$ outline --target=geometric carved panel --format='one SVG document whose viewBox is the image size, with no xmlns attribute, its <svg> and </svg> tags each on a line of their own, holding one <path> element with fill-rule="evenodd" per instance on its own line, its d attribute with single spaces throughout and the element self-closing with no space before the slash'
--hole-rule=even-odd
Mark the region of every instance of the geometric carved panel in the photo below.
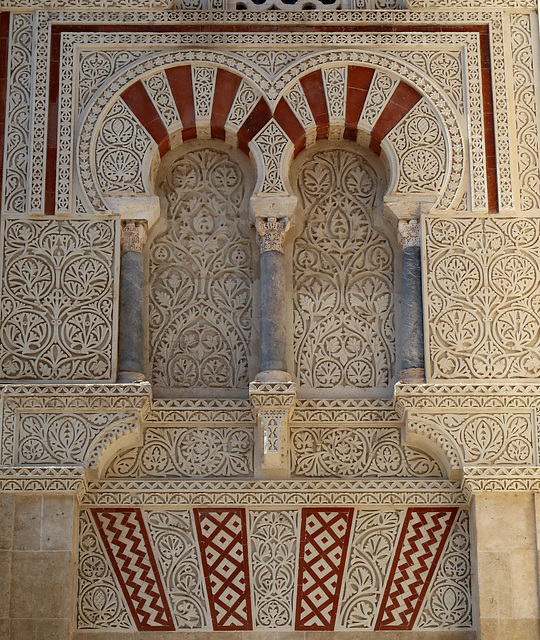
<svg viewBox="0 0 540 640">
<path fill-rule="evenodd" d="M 252 630 L 252 622 L 247 542 L 246 514 L 244 509 L 194 509 L 195 519 L 213 625 L 214 631 Z"/>
<path fill-rule="evenodd" d="M 423 508 L 408 509 L 396 551 L 375 627 L 376 630 L 408 630 L 412 629 L 451 529 L 457 512 L 456 508 L 441 509 Z"/>
<path fill-rule="evenodd" d="M 2 265 L 0 324 L 0 377 L 6 379 L 47 380 L 110 380 L 115 378 L 116 312 L 114 289 L 116 265 L 115 234 L 117 221 L 108 219 L 58 221 L 54 220 L 28 220 L 5 218 L 2 225 L 2 240 L 3 256 Z"/>
<path fill-rule="evenodd" d="M 426 257 L 426 322 L 428 346 L 427 371 L 429 379 L 451 379 L 455 381 L 464 381 L 472 379 L 537 379 L 540 374 L 540 344 L 538 338 L 538 329 L 540 322 L 540 220 L 536 218 L 460 218 L 448 219 L 430 216 L 425 219 Z"/>
<path fill-rule="evenodd" d="M 341 585 L 354 511 L 348 508 L 322 509 L 307 508 L 302 510 L 302 527 L 300 541 L 297 602 L 296 607 L 296 629 L 303 631 L 328 631 L 333 630 L 337 614 Z"/>
<path fill-rule="evenodd" d="M 211 149 L 202 149 L 188 153 L 172 164 L 163 183 L 167 228 L 154 239 L 150 247 L 150 304 L 149 319 L 152 383 L 163 388 L 189 389 L 191 394 L 217 388 L 224 389 L 248 388 L 248 360 L 251 348 L 253 293 L 253 243 L 245 234 L 250 231 L 239 215 L 246 191 L 245 181 L 240 165 L 225 153 Z"/>
<path fill-rule="evenodd" d="M 302 166 L 298 182 L 302 203 L 307 212 L 306 226 L 295 242 L 293 260 L 293 294 L 294 316 L 293 343 L 295 371 L 301 389 L 357 390 L 387 387 L 393 375 L 392 369 L 395 358 L 393 273 L 393 253 L 387 238 L 373 226 L 372 213 L 377 194 L 378 174 L 360 154 L 347 150 L 332 150 L 318 153 Z"/>
<path fill-rule="evenodd" d="M 139 509 L 114 509 L 93 509 L 92 512 L 100 534 L 132 615 L 139 631 L 174 631 L 174 624 L 142 515 Z"/>
</svg>

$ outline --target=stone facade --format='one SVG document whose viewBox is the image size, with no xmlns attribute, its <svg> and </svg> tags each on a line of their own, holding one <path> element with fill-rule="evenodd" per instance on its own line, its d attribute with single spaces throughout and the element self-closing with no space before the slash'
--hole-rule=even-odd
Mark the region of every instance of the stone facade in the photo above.
<svg viewBox="0 0 540 640">
<path fill-rule="evenodd" d="M 540 430 L 540 208 L 538 14 L 533 0 L 176 0 L 4 0 L 0 20 L 0 635 L 5 640 L 213 640 L 347 640 L 540 640 Z"/>
</svg>

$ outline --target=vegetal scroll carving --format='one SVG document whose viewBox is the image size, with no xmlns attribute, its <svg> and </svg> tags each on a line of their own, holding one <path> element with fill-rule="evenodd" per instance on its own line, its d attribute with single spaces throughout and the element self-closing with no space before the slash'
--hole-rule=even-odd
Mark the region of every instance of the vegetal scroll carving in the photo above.
<svg viewBox="0 0 540 640">
<path fill-rule="evenodd" d="M 356 521 L 348 566 L 346 570 L 339 617 L 339 625 L 345 628 L 373 628 L 375 617 L 399 531 L 404 515 L 404 511 L 357 511 Z"/>
<path fill-rule="evenodd" d="M 388 240 L 372 226 L 371 214 L 377 191 L 377 177 L 374 170 L 360 154 L 346 150 L 333 150 L 316 153 L 302 168 L 299 177 L 299 188 L 307 216 L 306 227 L 295 243 L 293 261 L 294 303 L 294 323 L 293 346 L 296 375 L 302 388 L 382 388 L 387 386 L 392 376 L 392 367 L 395 357 L 393 273 L 393 254 Z"/>
<path fill-rule="evenodd" d="M 478 219 L 474 218 L 446 219 L 431 217 L 427 221 L 427 325 L 429 352 L 428 365 L 430 379 L 451 379 L 455 380 L 537 378 L 540 373 L 540 352 L 538 327 L 540 323 L 540 220 L 519 218 Z"/>
<path fill-rule="evenodd" d="M 248 359 L 252 335 L 253 277 L 253 242 L 243 235 L 242 220 L 238 218 L 245 191 L 244 179 L 240 166 L 223 152 L 207 149 L 188 153 L 173 164 L 163 186 L 167 208 L 167 229 L 155 238 L 150 249 L 150 337 L 152 380 L 159 387 L 196 388 L 246 388 L 248 384 Z"/>
<path fill-rule="evenodd" d="M 152 477 L 157 478 L 192 477 L 219 477 L 250 476 L 253 471 L 253 428 L 219 428 L 151 427 L 146 430 L 143 446 L 120 453 L 111 463 L 105 474 L 108 478 Z"/>
<path fill-rule="evenodd" d="M 416 627 L 421 628 L 469 628 L 473 626 L 472 615 L 471 570 L 469 524 L 469 517 L 467 511 L 461 510 L 457 518 L 454 527 L 449 539 L 433 584 L 427 596 L 424 608 L 420 615 Z"/>
<path fill-rule="evenodd" d="M 70 221 L 3 219 L 3 242 L 4 258 L 1 288 L 1 313 L 0 376 L 9 379 L 74 380 L 96 380 L 111 379 L 114 375 L 114 353 L 116 318 L 114 299 L 113 274 L 115 267 L 115 222 L 111 220 L 74 220 Z"/>
<path fill-rule="evenodd" d="M 292 471 L 296 476 L 317 477 L 335 476 L 340 477 L 442 477 L 442 473 L 437 463 L 427 455 L 401 445 L 399 428 L 312 427 L 304 428 L 293 427 L 291 431 L 291 445 Z"/>
<path fill-rule="evenodd" d="M 85 510 L 80 512 L 79 523 L 79 551 L 78 574 L 77 615 L 77 629 L 100 629 L 117 628 L 134 630 L 135 626 L 128 612 L 120 587 L 117 583 L 96 530 L 89 511 Z"/>
<path fill-rule="evenodd" d="M 296 574 L 297 552 L 299 529 L 298 523 L 299 511 L 269 511 L 248 511 L 250 532 L 252 585 L 254 595 L 255 615 L 255 626 L 263 628 L 292 628 L 294 620 L 294 583 Z"/>
</svg>

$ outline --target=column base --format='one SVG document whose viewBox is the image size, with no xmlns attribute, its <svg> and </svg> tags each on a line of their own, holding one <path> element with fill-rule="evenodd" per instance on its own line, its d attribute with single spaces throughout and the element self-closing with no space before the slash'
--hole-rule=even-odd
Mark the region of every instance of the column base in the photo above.
<svg viewBox="0 0 540 640">
<path fill-rule="evenodd" d="M 255 379 L 256 382 L 289 382 L 293 379 L 286 371 L 278 370 L 266 370 L 258 373 Z"/>
<path fill-rule="evenodd" d="M 127 383 L 142 382 L 146 381 L 146 377 L 142 372 L 134 371 L 119 371 L 117 377 L 117 383 Z"/>
<path fill-rule="evenodd" d="M 399 381 L 408 384 L 422 384 L 426 382 L 425 373 L 425 368 L 409 368 L 401 371 L 399 375 Z"/>
</svg>

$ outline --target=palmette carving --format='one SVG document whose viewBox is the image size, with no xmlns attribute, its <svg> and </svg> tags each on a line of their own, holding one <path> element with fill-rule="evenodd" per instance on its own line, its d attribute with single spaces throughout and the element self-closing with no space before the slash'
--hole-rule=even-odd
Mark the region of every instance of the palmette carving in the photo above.
<svg viewBox="0 0 540 640">
<path fill-rule="evenodd" d="M 106 413 L 48 413 L 43 411 L 38 413 L 20 414 L 18 421 L 19 425 L 17 437 L 18 443 L 18 451 L 17 458 L 18 464 L 49 464 L 64 465 L 85 462 L 87 454 L 97 437 L 106 430 L 128 429 L 134 421 L 134 416 L 130 414 Z"/>
<path fill-rule="evenodd" d="M 261 186 L 259 190 L 261 194 L 270 195 L 278 195 L 287 194 L 282 175 L 281 166 L 283 154 L 290 141 L 278 124 L 272 118 L 253 139 L 253 143 L 258 147 L 263 163 L 263 168 L 264 172 Z"/>
<path fill-rule="evenodd" d="M 99 169 L 97 173 L 100 186 L 103 192 L 112 195 L 128 195 L 146 192 L 142 168 L 142 163 L 145 155 L 154 142 L 147 132 L 130 110 L 122 101 L 118 100 L 113 105 L 109 112 L 105 117 L 96 143 L 95 161 Z"/>
<path fill-rule="evenodd" d="M 7 94 L 5 140 L 5 171 L 3 193 L 3 213 L 25 213 L 27 209 L 28 167 L 30 158 L 29 144 L 32 80 L 32 64 L 34 16 L 30 14 L 14 14 L 12 20 L 9 62 L 9 90 Z"/>
<path fill-rule="evenodd" d="M 222 428 L 150 427 L 145 431 L 144 444 L 140 447 L 120 453 L 110 464 L 105 475 L 109 478 L 132 478 L 219 477 L 250 476 L 253 472 L 253 428 Z"/>
<path fill-rule="evenodd" d="M 387 239 L 373 227 L 370 216 L 377 192 L 377 178 L 374 170 L 361 155 L 348 151 L 333 150 L 318 153 L 300 170 L 299 189 L 308 215 L 305 229 L 295 242 L 293 259 L 294 305 L 294 323 L 293 346 L 296 375 L 302 388 L 385 388 L 392 377 L 392 364 L 395 358 L 393 272 L 392 250 Z"/>
<path fill-rule="evenodd" d="M 534 464 L 534 450 L 536 446 L 532 433 L 532 418 L 530 414 L 488 413 L 480 412 L 473 415 L 462 413 L 447 413 L 443 415 L 411 416 L 408 423 L 409 430 L 420 433 L 433 433 L 433 436 L 450 437 L 456 444 L 462 460 L 462 464 L 477 466 L 495 464 Z"/>
<path fill-rule="evenodd" d="M 155 553 L 160 567 L 165 589 L 168 593 L 172 613 L 174 617 L 177 629 L 208 629 L 210 619 L 207 607 L 204 585 L 204 578 L 198 557 L 195 531 L 192 523 L 190 511 L 186 511 L 156 512 L 145 512 L 146 520 Z"/>
<path fill-rule="evenodd" d="M 291 465 L 293 474 L 300 477 L 442 477 L 442 473 L 437 463 L 426 454 L 401 445 L 400 431 L 396 428 L 336 427 L 327 428 L 313 427 L 305 428 L 291 427 Z"/>
<path fill-rule="evenodd" d="M 299 527 L 299 511 L 265 511 L 248 511 L 249 523 L 248 521 L 251 553 L 250 559 L 255 618 L 254 623 L 255 628 L 292 628 L 294 617 L 294 595 Z"/>
<path fill-rule="evenodd" d="M 416 624 L 416 628 L 469 628 L 473 627 L 472 614 L 471 570 L 469 524 L 469 516 L 467 511 L 461 510 L 458 515 L 444 552 L 432 586 L 426 597 L 426 602 Z"/>
<path fill-rule="evenodd" d="M 78 542 L 79 548 L 77 582 L 77 620 L 76 624 L 78 629 L 105 629 L 109 628 L 135 630 L 135 626 L 127 609 L 122 592 L 116 580 L 97 532 L 89 511 L 81 510 L 79 518 L 79 535 Z"/>
<path fill-rule="evenodd" d="M 429 103 L 424 99 L 411 109 L 408 113 L 390 133 L 387 137 L 387 141 L 391 143 L 397 156 L 400 167 L 398 172 L 399 178 L 395 188 L 395 193 L 439 193 L 444 179 L 447 164 L 446 157 L 446 145 L 441 125 Z"/>
<path fill-rule="evenodd" d="M 517 134 L 518 164 L 518 172 L 520 183 L 520 210 L 528 211 L 540 208 L 540 179 L 538 129 L 537 118 L 537 100 L 535 88 L 536 83 L 534 73 L 534 57 L 531 27 L 531 16 L 522 14 L 512 14 L 510 18 L 512 56 L 513 60 L 512 72 L 514 94 Z"/>
<path fill-rule="evenodd" d="M 153 383 L 162 387 L 199 388 L 246 388 L 248 384 L 248 361 L 252 331 L 252 289 L 253 271 L 252 242 L 243 236 L 238 215 L 245 187 L 240 166 L 223 152 L 207 149 L 188 153 L 173 164 L 164 185 L 167 208 L 167 229 L 156 237 L 150 246 L 150 344 Z"/>
<path fill-rule="evenodd" d="M 503 379 L 537 378 L 540 372 L 540 351 L 537 328 L 540 321 L 540 264 L 538 257 L 540 250 L 540 219 L 487 218 L 483 219 L 467 218 L 449 220 L 430 216 L 427 221 L 427 291 L 428 375 L 430 379 Z"/>
<path fill-rule="evenodd" d="M 345 572 L 338 623 L 341 628 L 359 628 L 370 629 L 374 627 L 375 617 L 392 556 L 395 548 L 397 536 L 404 516 L 404 511 L 365 511 L 361 510 L 357 512 L 354 532 L 351 543 L 351 550 L 347 568 Z"/>
<path fill-rule="evenodd" d="M 74 380 L 95 380 L 112 378 L 114 374 L 114 354 L 116 315 L 113 293 L 113 275 L 116 264 L 115 245 L 116 222 L 111 220 L 82 220 L 72 221 L 22 220 L 3 218 L 3 242 L 4 258 L 1 289 L 1 315 L 0 376 L 9 379 Z"/>
</svg>

